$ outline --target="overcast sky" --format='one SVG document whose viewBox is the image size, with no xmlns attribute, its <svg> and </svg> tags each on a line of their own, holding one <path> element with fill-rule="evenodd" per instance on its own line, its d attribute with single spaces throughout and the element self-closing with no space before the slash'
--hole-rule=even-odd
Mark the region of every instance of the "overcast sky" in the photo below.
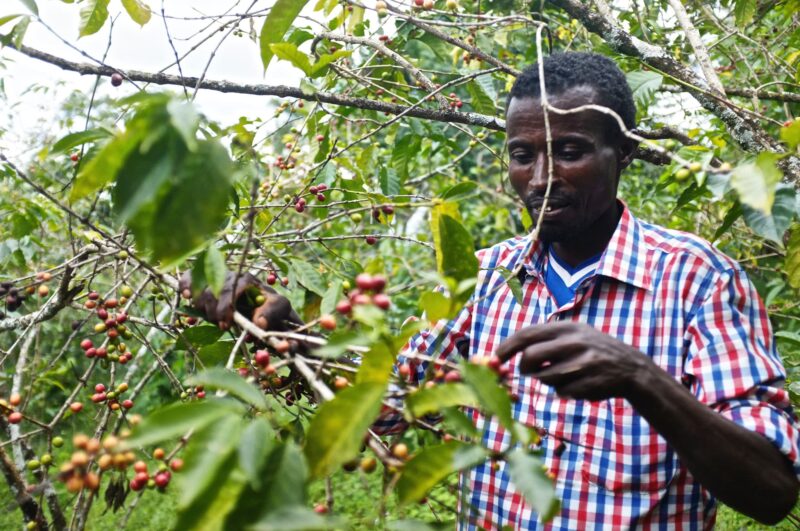
<svg viewBox="0 0 800 531">
<path fill-rule="evenodd" d="M 6 68 L 1 72 L 9 103 L 14 110 L 13 134 L 0 140 L 0 149 L 19 152 L 18 139 L 41 132 L 61 133 L 53 129 L 52 120 L 59 106 L 73 89 L 89 94 L 96 78 L 65 71 L 6 48 L 0 51 L 0 61 Z M 95 58 L 102 58 L 109 41 L 109 24 L 94 35 L 78 38 L 80 5 L 54 0 L 37 0 L 41 18 L 53 31 L 34 21 L 30 26 L 24 40 L 25 44 L 45 52 L 79 62 L 89 61 L 63 42 L 68 42 Z M 174 61 L 161 18 L 154 13 L 149 23 L 142 28 L 133 22 L 123 10 L 119 0 L 111 0 L 109 10 L 112 17 L 116 16 L 111 47 L 105 64 L 123 69 L 135 69 L 155 72 Z M 218 50 L 206 73 L 206 78 L 247 83 L 298 85 L 301 73 L 284 61 L 273 60 L 267 73 L 263 75 L 258 45 L 246 36 L 249 25 L 244 24 L 245 37 L 230 36 Z M 226 125 L 237 121 L 239 116 L 267 117 L 267 97 L 216 93 L 202 90 L 196 100 L 202 111 L 212 119 Z M 165 3 L 167 16 L 185 17 L 218 14 L 233 6 L 232 13 L 242 13 L 251 2 L 228 0 L 170 0 Z M 181 63 L 185 76 L 199 76 L 205 69 L 209 56 L 224 34 L 217 33 Z M 169 19 L 169 27 L 178 53 L 186 52 L 197 39 L 186 41 L 205 22 L 196 20 L 188 21 Z M 10 14 L 29 12 L 19 0 L 0 0 L 0 17 Z M 132 87 L 113 88 L 106 81 L 101 88 L 101 92 L 122 96 L 134 91 Z M 34 82 L 52 88 L 44 98 L 40 93 L 23 94 Z M 144 0 L 160 14 L 161 0 Z M 14 21 L 0 28 L 0 32 L 5 33 L 13 26 Z M 174 67 L 167 72 L 178 74 Z M 20 160 L 21 152 L 13 157 Z"/>
</svg>

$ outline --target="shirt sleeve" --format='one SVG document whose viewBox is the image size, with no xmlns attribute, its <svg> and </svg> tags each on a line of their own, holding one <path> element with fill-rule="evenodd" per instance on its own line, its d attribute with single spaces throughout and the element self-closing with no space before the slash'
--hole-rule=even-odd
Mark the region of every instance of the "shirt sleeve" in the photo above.
<svg viewBox="0 0 800 531">
<path fill-rule="evenodd" d="M 685 342 L 688 346 L 688 355 L 685 362 L 686 380 L 695 396 L 729 420 L 763 436 L 791 461 L 796 474 L 800 479 L 800 433 L 796 416 L 791 405 L 789 394 L 785 387 L 785 371 L 776 349 L 767 313 L 753 285 L 742 270 L 729 270 L 716 280 L 690 320 L 686 329 Z"/>
<path fill-rule="evenodd" d="M 410 370 L 407 380 L 409 384 L 416 386 L 425 381 L 427 374 L 434 372 L 447 361 L 456 361 L 461 357 L 466 358 L 469 344 L 469 331 L 471 326 L 472 312 L 471 305 L 466 305 L 453 320 L 441 319 L 431 330 L 424 330 L 413 336 L 404 347 L 398 357 L 394 372 L 399 375 L 399 368 L 406 364 Z M 390 384 L 388 405 L 384 405 L 382 412 L 372 428 L 376 433 L 384 435 L 403 431 L 407 426 L 402 410 L 402 399 L 393 396 L 402 390 L 395 384 Z"/>
</svg>

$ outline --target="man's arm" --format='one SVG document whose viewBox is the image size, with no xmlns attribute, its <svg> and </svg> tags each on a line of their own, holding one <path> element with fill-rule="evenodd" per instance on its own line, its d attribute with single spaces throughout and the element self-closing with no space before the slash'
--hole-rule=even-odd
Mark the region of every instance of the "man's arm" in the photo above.
<svg viewBox="0 0 800 531">
<path fill-rule="evenodd" d="M 764 437 L 732 422 L 699 401 L 682 385 L 638 350 L 585 324 L 570 322 L 556 322 L 524 328 L 499 346 L 497 354 L 503 362 L 521 351 L 520 372 L 530 375 L 555 388 L 559 395 L 578 399 L 601 400 L 613 397 L 624 397 L 666 440 L 697 480 L 715 496 L 735 509 L 764 523 L 776 523 L 789 512 L 797 499 L 798 483 L 788 460 Z"/>
</svg>

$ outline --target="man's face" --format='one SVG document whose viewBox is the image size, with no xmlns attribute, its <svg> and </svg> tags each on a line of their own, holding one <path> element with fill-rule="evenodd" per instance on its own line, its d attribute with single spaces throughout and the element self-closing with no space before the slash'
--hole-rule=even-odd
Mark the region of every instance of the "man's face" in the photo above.
<svg viewBox="0 0 800 531">
<path fill-rule="evenodd" d="M 617 220 L 616 194 L 619 174 L 625 163 L 620 139 L 609 137 L 604 116 L 596 111 L 586 111 L 575 114 L 561 115 L 548 113 L 552 138 L 553 172 L 551 191 L 540 234 L 541 240 L 549 242 L 590 241 L 596 231 L 598 238 L 603 237 L 611 222 L 615 228 Z M 547 186 L 548 166 L 546 135 L 543 110 L 539 98 L 513 98 L 507 110 L 507 144 L 509 155 L 509 180 L 516 192 L 524 202 L 535 224 L 538 218 Z M 565 94 L 550 96 L 549 101 L 553 107 L 567 109 L 596 102 L 594 88 L 584 86 L 571 89 Z"/>
</svg>

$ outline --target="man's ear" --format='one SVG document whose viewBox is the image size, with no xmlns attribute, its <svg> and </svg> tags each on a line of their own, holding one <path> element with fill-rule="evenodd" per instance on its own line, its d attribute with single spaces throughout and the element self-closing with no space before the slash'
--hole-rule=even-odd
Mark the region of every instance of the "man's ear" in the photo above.
<svg viewBox="0 0 800 531">
<path fill-rule="evenodd" d="M 619 169 L 622 170 L 628 166 L 632 161 L 638 146 L 638 142 L 627 137 L 623 137 L 620 142 L 619 148 Z"/>
</svg>

